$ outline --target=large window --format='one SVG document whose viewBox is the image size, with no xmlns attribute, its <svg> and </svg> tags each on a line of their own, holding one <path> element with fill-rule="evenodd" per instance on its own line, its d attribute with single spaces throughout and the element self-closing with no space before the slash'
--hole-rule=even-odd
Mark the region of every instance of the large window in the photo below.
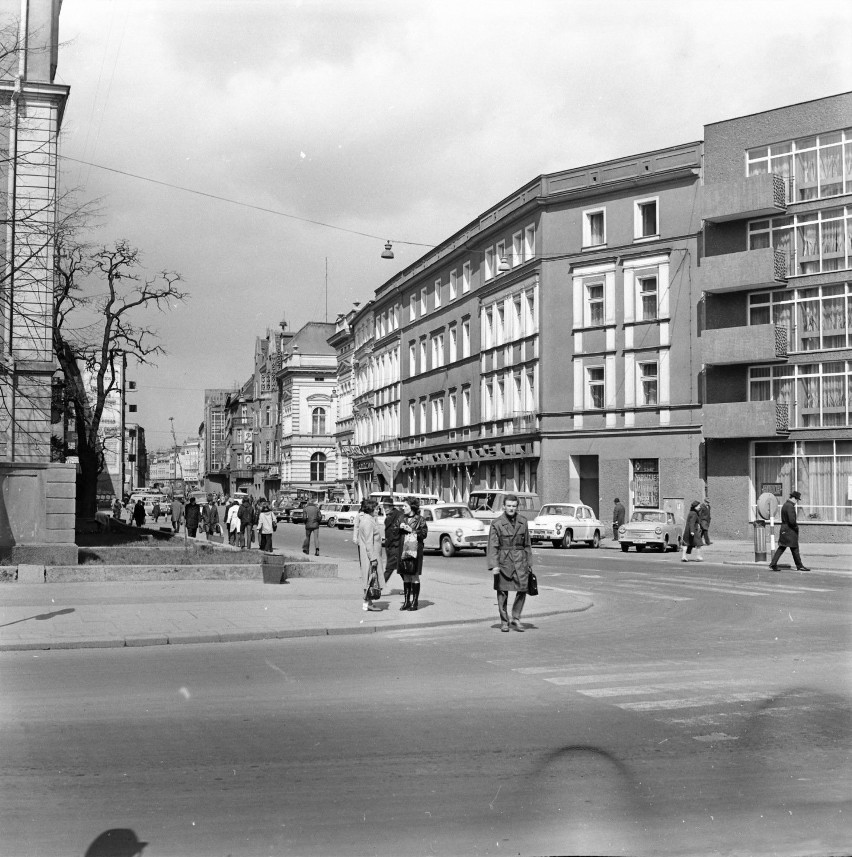
<svg viewBox="0 0 852 857">
<path fill-rule="evenodd" d="M 471 352 L 470 323 L 470 318 L 462 320 L 462 358 L 469 357 Z"/>
<path fill-rule="evenodd" d="M 645 321 L 652 320 L 656 320 L 658 316 L 658 281 L 656 276 L 638 276 L 637 281 L 639 292 L 641 320 Z"/>
<path fill-rule="evenodd" d="M 811 364 L 799 364 L 751 367 L 749 371 L 749 401 L 773 400 L 790 407 L 790 427 L 809 428 L 850 426 L 849 402 L 852 397 L 852 361 L 834 361 Z"/>
<path fill-rule="evenodd" d="M 852 347 L 852 283 L 818 286 L 812 288 L 755 293 L 749 296 L 748 324 L 753 325 L 772 323 L 787 330 L 788 350 L 794 352 L 848 348 Z"/>
<path fill-rule="evenodd" d="M 633 506 L 637 508 L 659 508 L 659 459 L 633 459 L 632 465 L 634 484 Z"/>
<path fill-rule="evenodd" d="M 778 175 L 785 181 L 787 202 L 805 201 L 830 197 L 852 192 L 852 128 L 847 130 L 812 136 L 751 149 L 746 152 L 746 174 L 750 176 L 768 173 Z"/>
<path fill-rule="evenodd" d="M 634 216 L 634 235 L 635 239 L 641 239 L 657 237 L 659 233 L 658 216 L 658 198 L 640 200 L 635 203 Z"/>
<path fill-rule="evenodd" d="M 587 382 L 587 398 L 586 407 L 592 409 L 603 409 L 605 397 L 605 366 L 597 366 L 586 368 Z"/>
<path fill-rule="evenodd" d="M 658 363 L 655 361 L 651 362 L 642 362 L 638 363 L 637 383 L 637 400 L 640 405 L 647 406 L 657 405 L 658 401 Z"/>
<path fill-rule="evenodd" d="M 321 482 L 325 481 L 326 462 L 326 457 L 323 453 L 317 452 L 312 455 L 310 461 L 310 476 L 311 482 Z"/>
<path fill-rule="evenodd" d="M 748 227 L 749 249 L 757 249 L 771 247 L 784 253 L 787 259 L 787 274 L 791 276 L 812 274 L 845 269 L 852 266 L 852 208 L 845 207 L 750 222 Z"/>
<path fill-rule="evenodd" d="M 606 245 L 606 232 L 605 209 L 596 209 L 583 212 L 583 230 L 582 243 L 584 248 Z"/>
<path fill-rule="evenodd" d="M 596 326 L 604 324 L 605 312 L 605 288 L 603 282 L 594 282 L 585 284 L 586 300 L 586 326 Z"/>
<path fill-rule="evenodd" d="M 782 442 L 754 442 L 752 461 L 752 476 L 756 496 L 762 493 L 762 487 L 767 484 L 781 484 L 784 497 L 795 489 L 801 493 L 798 516 L 799 522 L 820 521 L 852 523 L 852 440 L 828 440 L 824 441 Z"/>
<path fill-rule="evenodd" d="M 465 293 L 469 292 L 471 284 L 471 265 L 469 261 L 463 264 L 462 271 L 462 292 Z"/>
</svg>

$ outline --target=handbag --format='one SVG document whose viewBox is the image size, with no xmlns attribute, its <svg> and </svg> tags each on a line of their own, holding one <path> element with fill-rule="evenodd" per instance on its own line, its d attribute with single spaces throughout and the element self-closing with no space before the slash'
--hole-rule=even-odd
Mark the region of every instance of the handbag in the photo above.
<svg viewBox="0 0 852 857">
<path fill-rule="evenodd" d="M 416 558 L 418 550 L 418 540 L 415 533 L 411 532 L 406 534 L 403 544 L 402 557 L 411 557 Z"/>
<path fill-rule="evenodd" d="M 528 572 L 528 583 L 527 594 L 531 596 L 537 596 L 539 593 L 538 589 L 537 578 L 531 569 Z"/>
<path fill-rule="evenodd" d="M 378 577 L 377 564 L 371 564 L 371 571 L 367 589 L 367 596 L 371 601 L 381 599 L 381 589 L 379 585 Z"/>
<path fill-rule="evenodd" d="M 500 587 L 499 585 L 500 579 L 500 573 L 496 571 L 493 575 L 493 587 L 495 591 L 499 591 Z"/>
</svg>

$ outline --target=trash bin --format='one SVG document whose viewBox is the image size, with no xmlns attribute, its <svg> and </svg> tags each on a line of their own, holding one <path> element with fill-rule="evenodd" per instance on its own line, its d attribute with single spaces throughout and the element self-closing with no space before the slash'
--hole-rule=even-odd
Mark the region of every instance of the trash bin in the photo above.
<svg viewBox="0 0 852 857">
<path fill-rule="evenodd" d="M 753 521 L 754 535 L 754 548 L 755 562 L 765 562 L 767 559 L 766 536 L 766 521 L 759 519 Z"/>
</svg>

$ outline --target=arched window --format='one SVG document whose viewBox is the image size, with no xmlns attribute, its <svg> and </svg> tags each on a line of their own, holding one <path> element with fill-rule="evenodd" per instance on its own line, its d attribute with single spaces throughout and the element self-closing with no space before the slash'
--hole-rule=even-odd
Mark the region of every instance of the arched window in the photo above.
<svg viewBox="0 0 852 857">
<path fill-rule="evenodd" d="M 315 407 L 312 412 L 312 433 L 315 435 L 324 435 L 326 432 L 326 409 L 321 407 Z"/>
<path fill-rule="evenodd" d="M 318 452 L 312 455 L 310 463 L 310 475 L 311 482 L 321 482 L 325 481 L 326 456 L 322 453 Z"/>
</svg>

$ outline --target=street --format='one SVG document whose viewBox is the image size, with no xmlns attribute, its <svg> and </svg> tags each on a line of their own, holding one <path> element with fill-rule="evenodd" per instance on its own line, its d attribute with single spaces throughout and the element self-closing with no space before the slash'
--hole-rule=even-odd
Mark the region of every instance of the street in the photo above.
<svg viewBox="0 0 852 857">
<path fill-rule="evenodd" d="M 712 564 L 683 566 L 673 557 L 624 555 L 605 550 L 535 550 L 542 597 L 550 586 L 592 594 L 593 610 L 529 623 L 525 634 L 502 635 L 489 625 L 412 629 L 378 634 L 222 645 L 3 654 L 3 855 L 81 855 L 106 830 L 129 830 L 147 844 L 144 855 L 383 854 L 729 853 L 820 854 L 848 851 L 850 830 L 849 576 L 839 573 L 796 577 Z M 483 577 L 484 561 L 478 556 L 427 559 L 423 596 L 427 596 L 429 567 L 457 575 L 460 586 Z M 323 552 L 350 550 L 352 533 L 323 532 Z M 299 539 L 301 527 L 282 525 L 276 540 Z"/>
</svg>

